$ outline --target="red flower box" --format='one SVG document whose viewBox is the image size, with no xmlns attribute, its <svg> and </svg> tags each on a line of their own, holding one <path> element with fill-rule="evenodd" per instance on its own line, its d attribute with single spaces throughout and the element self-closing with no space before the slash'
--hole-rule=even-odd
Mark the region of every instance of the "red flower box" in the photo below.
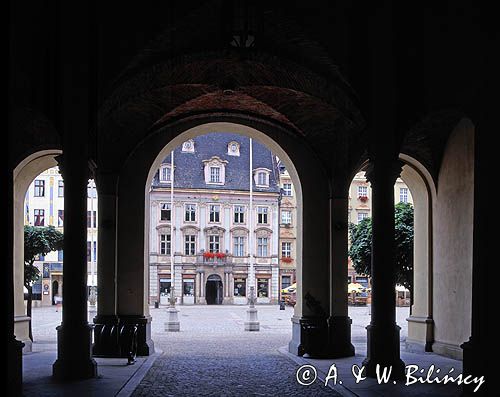
<svg viewBox="0 0 500 397">
<path fill-rule="evenodd" d="M 224 253 L 218 252 L 216 253 L 215 254 L 216 258 L 221 259 L 226 257 L 226 254 Z"/>
<path fill-rule="evenodd" d="M 363 202 L 366 202 L 368 199 L 368 197 L 366 196 L 359 196 L 358 199 Z"/>
<path fill-rule="evenodd" d="M 205 259 L 209 259 L 214 258 L 216 254 L 211 252 L 205 252 L 204 251 L 203 256 Z"/>
<path fill-rule="evenodd" d="M 282 257 L 281 260 L 286 263 L 290 263 L 294 260 L 290 257 Z"/>
</svg>

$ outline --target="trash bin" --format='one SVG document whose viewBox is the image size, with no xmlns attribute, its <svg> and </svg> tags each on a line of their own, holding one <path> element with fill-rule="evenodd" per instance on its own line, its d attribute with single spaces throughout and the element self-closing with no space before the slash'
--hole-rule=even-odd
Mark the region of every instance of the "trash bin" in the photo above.
<svg viewBox="0 0 500 397">
<path fill-rule="evenodd" d="M 154 304 L 155 308 L 159 308 L 159 302 L 157 301 L 156 300 Z"/>
</svg>

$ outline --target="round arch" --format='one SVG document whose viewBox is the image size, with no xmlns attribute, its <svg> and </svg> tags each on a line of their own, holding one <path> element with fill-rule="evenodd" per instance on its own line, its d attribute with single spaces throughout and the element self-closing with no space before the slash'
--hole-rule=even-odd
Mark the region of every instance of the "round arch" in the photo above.
<svg viewBox="0 0 500 397">
<path fill-rule="evenodd" d="M 32 343 L 29 337 L 29 319 L 26 315 L 24 300 L 24 202 L 25 196 L 28 189 L 33 180 L 42 172 L 52 167 L 57 166 L 56 156 L 60 155 L 62 151 L 58 149 L 48 149 L 33 153 L 21 161 L 15 168 L 13 172 L 13 189 L 14 193 L 13 214 L 14 229 L 13 232 L 13 257 L 14 289 L 14 331 L 17 339 L 21 341 L 25 344 L 22 352 L 30 352 L 32 347 Z"/>
<path fill-rule="evenodd" d="M 330 186 L 328 174 L 320 159 L 303 138 L 269 122 L 232 114 L 227 116 L 217 115 L 198 116 L 182 120 L 153 132 L 132 151 L 119 173 L 117 188 L 117 255 L 116 268 L 117 290 L 115 297 L 106 298 L 115 300 L 118 315 L 130 318 L 138 318 L 145 323 L 147 328 L 150 321 L 148 300 L 149 274 L 148 268 L 149 252 L 149 199 L 147 193 L 154 174 L 162 159 L 176 147 L 192 137 L 213 132 L 224 132 L 237 133 L 254 138 L 270 148 L 285 164 L 297 188 L 297 264 L 298 296 L 294 317 L 297 321 L 293 325 L 297 330 L 300 326 L 298 321 L 303 315 L 312 314 L 315 309 L 302 305 L 302 297 L 308 293 L 328 312 L 328 300 L 329 242 L 329 226 L 328 217 Z M 147 355 L 153 347 L 152 341 L 148 340 L 149 330 L 141 334 L 144 338 L 142 353 Z M 142 236 L 138 238 L 137 233 L 131 235 L 130 230 L 143 230 Z M 302 271 L 303 263 L 307 263 L 307 272 Z M 124 196 L 127 200 L 119 200 Z"/>
</svg>

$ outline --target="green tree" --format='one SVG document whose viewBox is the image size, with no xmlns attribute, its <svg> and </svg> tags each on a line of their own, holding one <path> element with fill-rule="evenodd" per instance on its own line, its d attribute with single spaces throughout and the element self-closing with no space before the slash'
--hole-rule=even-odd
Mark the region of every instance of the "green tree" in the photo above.
<svg viewBox="0 0 500 397">
<path fill-rule="evenodd" d="M 52 226 L 44 227 L 24 226 L 24 285 L 28 289 L 27 303 L 27 316 L 31 318 L 32 310 L 32 290 L 33 284 L 41 277 L 38 268 L 33 264 L 39 255 L 45 256 L 50 252 L 63 249 L 63 234 L 57 230 Z M 32 324 L 30 319 L 29 328 L 29 337 L 33 341 L 32 330 Z"/>
<path fill-rule="evenodd" d="M 395 205 L 395 271 L 396 283 L 401 284 L 409 290 L 411 299 L 413 298 L 413 251 L 414 229 L 413 221 L 414 219 L 414 211 L 411 204 L 402 202 Z M 357 224 L 349 224 L 350 241 L 351 245 L 349 251 L 350 258 L 357 273 L 371 275 L 371 257 L 372 235 L 372 223 L 371 218 L 365 218 Z"/>
</svg>

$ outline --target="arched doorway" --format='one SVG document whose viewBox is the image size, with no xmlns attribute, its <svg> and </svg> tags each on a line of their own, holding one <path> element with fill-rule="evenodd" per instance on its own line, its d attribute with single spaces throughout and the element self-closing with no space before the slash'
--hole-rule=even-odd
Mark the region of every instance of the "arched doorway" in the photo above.
<svg viewBox="0 0 500 397">
<path fill-rule="evenodd" d="M 209 305 L 214 305 L 222 304 L 223 298 L 223 286 L 222 281 L 220 276 L 216 274 L 212 274 L 207 278 L 206 287 L 206 303 Z"/>
<path fill-rule="evenodd" d="M 54 280 L 52 283 L 52 305 L 55 305 L 56 303 L 55 298 L 58 294 L 59 296 L 59 284 L 57 280 Z"/>
</svg>

